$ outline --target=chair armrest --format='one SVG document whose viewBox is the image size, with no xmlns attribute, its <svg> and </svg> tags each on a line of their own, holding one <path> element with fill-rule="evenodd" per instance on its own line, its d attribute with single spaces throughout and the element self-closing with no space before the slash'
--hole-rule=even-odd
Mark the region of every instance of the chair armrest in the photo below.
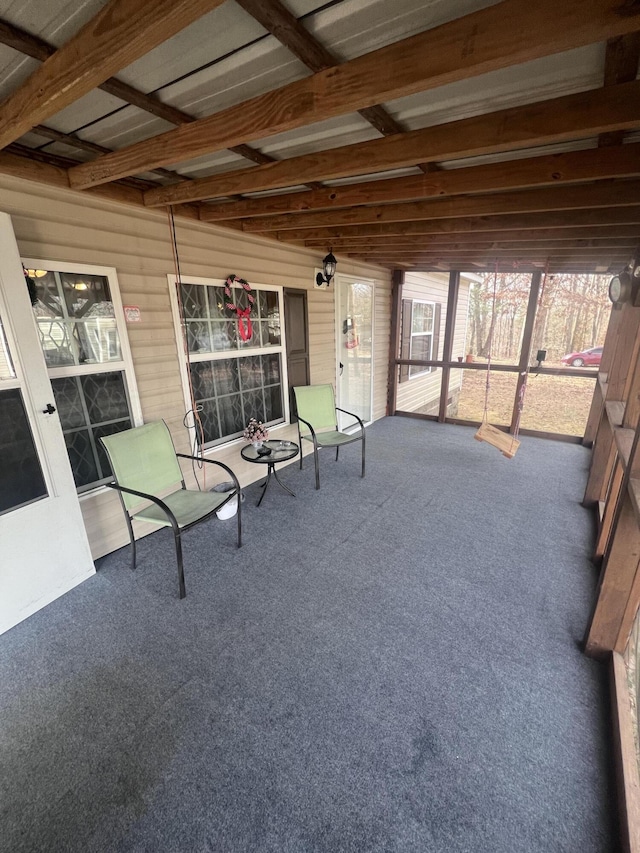
<svg viewBox="0 0 640 853">
<path fill-rule="evenodd" d="M 317 441 L 315 431 L 313 427 L 309 422 L 297 415 L 298 421 L 300 421 L 306 425 L 309 429 L 311 433 L 311 436 L 314 442 L 314 445 Z"/>
<path fill-rule="evenodd" d="M 183 458 L 199 462 L 205 462 L 216 465 L 224 469 L 231 477 L 239 493 L 240 490 L 240 483 L 235 474 L 230 467 L 220 461 L 201 457 L 196 457 L 191 455 L 180 453 L 176 453 L 177 457 Z"/>
<path fill-rule="evenodd" d="M 105 484 L 110 488 L 123 492 L 137 496 L 141 498 L 152 502 L 159 506 L 164 511 L 171 523 L 174 530 L 178 531 L 179 527 L 175 516 L 165 502 L 153 495 L 128 488 L 115 483 Z"/>
<path fill-rule="evenodd" d="M 364 425 L 362 420 L 356 414 L 343 409 L 339 407 L 336 407 L 336 411 L 342 412 L 356 419 L 361 429 L 364 433 Z"/>
</svg>

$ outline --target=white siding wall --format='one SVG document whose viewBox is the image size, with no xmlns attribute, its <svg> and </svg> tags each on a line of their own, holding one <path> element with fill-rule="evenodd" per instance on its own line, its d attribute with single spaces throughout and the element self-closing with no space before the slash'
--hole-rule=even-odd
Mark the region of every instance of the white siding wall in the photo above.
<svg viewBox="0 0 640 853">
<path fill-rule="evenodd" d="M 441 310 L 438 351 L 434 356 L 434 361 L 442 358 L 444 342 L 444 331 L 446 322 L 449 273 L 420 273 L 407 271 L 401 295 L 403 299 L 415 299 L 441 304 Z M 397 410 L 410 412 L 419 410 L 439 399 L 442 369 L 435 369 L 422 376 L 416 376 L 398 384 L 397 395 Z M 469 294 L 469 282 L 461 276 L 452 355 L 454 360 L 460 355 L 465 356 L 465 341 Z M 453 390 L 460 387 L 463 373 L 452 369 L 449 388 Z"/>
<path fill-rule="evenodd" d="M 185 409 L 178 359 L 185 357 L 176 344 L 170 304 L 167 274 L 175 272 L 166 213 L 130 207 L 73 192 L 0 176 L 0 209 L 10 214 L 21 254 L 26 257 L 115 267 L 117 271 L 123 304 L 140 307 L 142 322 L 127 326 L 144 420 L 166 419 L 179 451 L 188 452 L 188 435 L 182 424 Z M 313 290 L 315 269 L 321 265 L 322 253 L 283 245 L 263 238 L 188 220 L 176 219 L 182 277 L 195 276 L 224 279 L 233 272 L 251 282 L 308 289 L 311 383 L 335 382 L 334 290 Z M 374 418 L 384 417 L 386 409 L 391 289 L 389 271 L 338 257 L 340 273 L 374 279 L 376 296 L 375 339 Z M 105 488 L 82 498 L 82 509 L 94 557 L 101 556 L 129 542 L 117 496 Z M 241 461 L 237 443 L 217 451 L 213 457 L 232 465 L 243 485 L 263 475 L 260 467 Z M 295 427 L 287 427 L 278 435 L 295 438 Z M 225 477 L 212 477 L 209 486 Z M 140 532 L 150 532 L 147 524 Z"/>
</svg>

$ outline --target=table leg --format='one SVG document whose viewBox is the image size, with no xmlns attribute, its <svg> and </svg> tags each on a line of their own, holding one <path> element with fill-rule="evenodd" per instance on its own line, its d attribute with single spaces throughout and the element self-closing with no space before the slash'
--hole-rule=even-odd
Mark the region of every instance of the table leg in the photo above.
<svg viewBox="0 0 640 853">
<path fill-rule="evenodd" d="M 295 497 L 295 495 L 280 479 L 277 474 L 277 472 L 274 465 L 273 472 L 274 476 L 276 480 L 284 490 L 290 494 L 291 496 Z"/>
<path fill-rule="evenodd" d="M 268 464 L 268 472 L 267 477 L 264 482 L 261 486 L 262 488 L 262 493 L 256 505 L 258 507 L 259 507 L 264 497 L 268 485 L 271 477 L 272 470 L 275 470 L 271 464 Z"/>
</svg>

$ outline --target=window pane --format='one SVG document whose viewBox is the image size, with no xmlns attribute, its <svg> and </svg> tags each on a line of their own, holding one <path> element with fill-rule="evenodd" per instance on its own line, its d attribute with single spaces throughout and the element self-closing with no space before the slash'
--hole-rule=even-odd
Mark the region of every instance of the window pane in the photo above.
<svg viewBox="0 0 640 853">
<path fill-rule="evenodd" d="M 283 418 L 283 408 L 280 353 L 274 353 L 266 356 L 250 356 L 195 363 L 191 365 L 192 384 L 196 403 L 201 410 L 200 415 L 206 444 L 239 436 L 252 416 L 268 424 Z"/>
<path fill-rule="evenodd" d="M 410 358 L 418 360 L 430 360 L 432 353 L 432 334 L 427 335 L 413 335 L 411 339 L 411 345 Z M 409 376 L 413 376 L 430 371 L 430 367 L 409 366 Z"/>
<path fill-rule="evenodd" d="M 106 363 L 123 360 L 108 279 L 104 276 L 48 271 L 45 275 L 36 279 L 38 300 L 34 309 L 40 335 L 41 343 L 47 365 L 53 367 L 74 364 Z"/>
<path fill-rule="evenodd" d="M 433 305 L 428 303 L 422 303 L 414 300 L 412 314 L 412 332 L 416 333 L 431 332 L 433 321 Z"/>
<path fill-rule="evenodd" d="M 78 360 L 74 355 L 74 342 L 68 326 L 64 321 L 41 316 L 39 312 L 39 305 L 35 305 L 34 311 L 36 315 L 41 345 L 47 366 L 53 367 L 76 364 Z"/>
<path fill-rule="evenodd" d="M 122 372 L 97 374 L 81 377 L 81 383 L 90 423 L 95 424 L 129 417 L 129 411 L 127 398 Z"/>
<path fill-rule="evenodd" d="M 51 379 L 56 405 L 60 414 L 63 431 L 76 486 L 80 488 L 86 488 L 103 482 L 111 477 L 111 471 L 99 438 L 131 427 L 132 425 L 124 377 L 122 371 Z"/>
<path fill-rule="evenodd" d="M 19 389 L 0 390 L 0 446 L 2 450 L 2 463 L 0 467 L 0 512 L 4 512 L 48 495 L 21 394 Z"/>
<path fill-rule="evenodd" d="M 208 322 L 196 321 L 186 321 L 186 327 L 188 348 L 189 352 L 197 353 L 200 352 L 211 352 L 211 345 L 210 328 Z"/>
<path fill-rule="evenodd" d="M 184 317 L 188 319 L 207 319 L 207 311 L 206 307 L 207 299 L 206 289 L 200 285 L 182 284 L 180 292 Z"/>
</svg>

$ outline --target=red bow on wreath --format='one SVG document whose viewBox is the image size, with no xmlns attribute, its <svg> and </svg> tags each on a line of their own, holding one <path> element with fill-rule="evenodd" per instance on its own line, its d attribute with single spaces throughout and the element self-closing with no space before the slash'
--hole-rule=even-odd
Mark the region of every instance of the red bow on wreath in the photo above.
<svg viewBox="0 0 640 853">
<path fill-rule="evenodd" d="M 224 291 L 227 301 L 224 306 L 230 311 L 237 316 L 238 328 L 239 334 L 243 341 L 247 341 L 251 339 L 252 335 L 252 325 L 250 317 L 255 302 L 255 298 L 252 293 L 252 289 L 247 281 L 232 274 L 226 279 Z M 230 301 L 232 296 L 232 290 L 234 283 L 240 284 L 247 295 L 248 307 L 241 309 L 234 303 Z"/>
</svg>

